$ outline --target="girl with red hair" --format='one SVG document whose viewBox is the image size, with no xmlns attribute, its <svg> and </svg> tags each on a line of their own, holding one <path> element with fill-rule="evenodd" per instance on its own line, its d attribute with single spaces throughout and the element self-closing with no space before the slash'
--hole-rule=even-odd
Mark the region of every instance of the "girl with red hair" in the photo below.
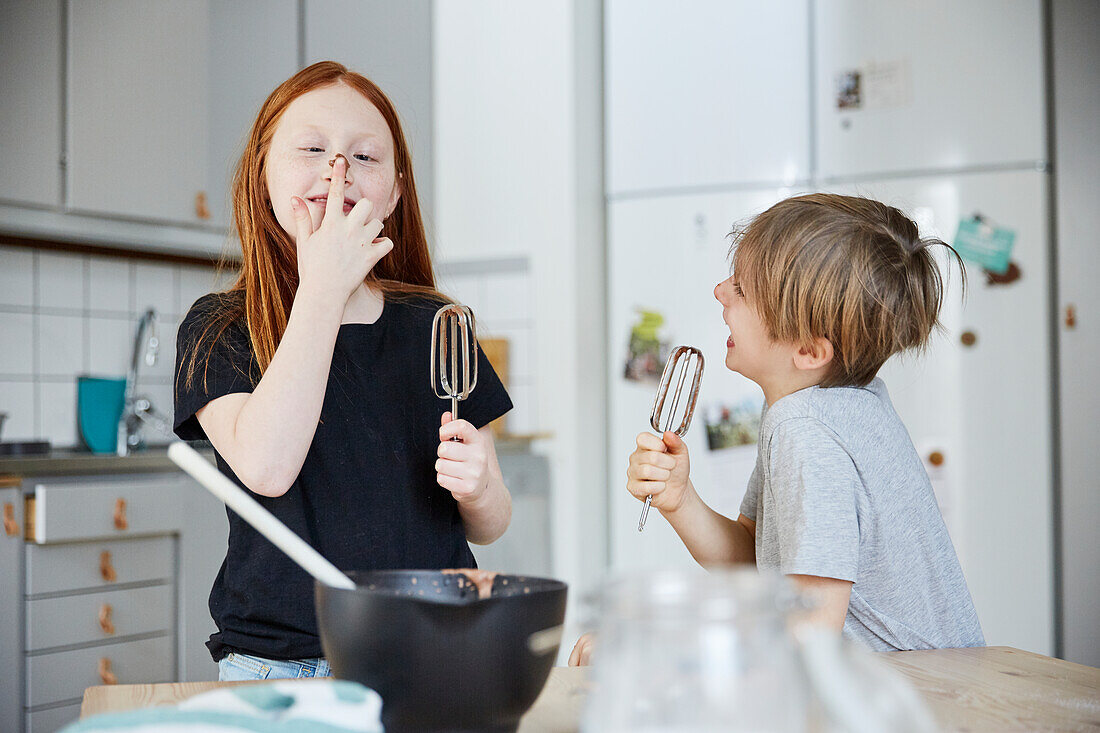
<svg viewBox="0 0 1100 733">
<path fill-rule="evenodd" d="M 174 428 L 180 439 L 210 441 L 220 469 L 337 566 L 347 570 L 476 568 L 468 542 L 488 544 L 505 532 L 511 517 L 511 499 L 501 475 L 488 423 L 511 409 L 511 400 L 479 349 L 478 384 L 456 421 L 427 382 L 433 315 L 448 299 L 437 291 L 419 208 L 408 147 L 393 105 L 374 83 L 334 62 L 320 62 L 298 72 L 267 97 L 252 128 L 233 183 L 234 222 L 242 253 L 239 278 L 229 290 L 200 297 L 182 322 L 178 336 Z M 314 612 L 312 578 L 230 510 L 229 550 L 210 594 L 210 609 L 218 629 L 207 644 L 224 680 L 327 675 Z"/>
</svg>

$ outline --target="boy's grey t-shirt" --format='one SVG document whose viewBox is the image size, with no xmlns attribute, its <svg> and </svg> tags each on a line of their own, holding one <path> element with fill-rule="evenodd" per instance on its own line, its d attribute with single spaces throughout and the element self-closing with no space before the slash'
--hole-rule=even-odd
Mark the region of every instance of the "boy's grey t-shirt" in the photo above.
<svg viewBox="0 0 1100 733">
<path fill-rule="evenodd" d="M 756 522 L 755 548 L 758 568 L 776 569 L 785 574 L 804 574 L 853 581 L 843 634 L 880 651 L 984 645 L 984 640 L 972 600 L 926 473 L 907 432 L 893 408 L 884 383 L 876 378 L 865 387 L 807 388 L 782 398 L 763 413 L 756 464 L 740 512 Z"/>
</svg>

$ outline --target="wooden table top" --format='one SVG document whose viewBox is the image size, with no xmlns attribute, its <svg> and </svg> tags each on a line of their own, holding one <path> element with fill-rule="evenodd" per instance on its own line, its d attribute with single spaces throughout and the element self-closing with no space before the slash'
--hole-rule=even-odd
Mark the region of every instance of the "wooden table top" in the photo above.
<svg viewBox="0 0 1100 733">
<path fill-rule="evenodd" d="M 1100 731 L 1100 669 L 1081 665 L 1007 647 L 969 648 L 887 653 L 881 656 L 919 690 L 942 731 L 974 733 L 981 731 Z M 552 670 L 545 689 L 520 724 L 519 733 L 576 733 L 588 687 L 587 668 L 556 667 Z M 146 706 L 176 703 L 188 697 L 220 686 L 261 683 L 194 682 L 138 685 L 97 686 L 86 689 L 80 717 L 106 712 L 117 712 Z"/>
</svg>

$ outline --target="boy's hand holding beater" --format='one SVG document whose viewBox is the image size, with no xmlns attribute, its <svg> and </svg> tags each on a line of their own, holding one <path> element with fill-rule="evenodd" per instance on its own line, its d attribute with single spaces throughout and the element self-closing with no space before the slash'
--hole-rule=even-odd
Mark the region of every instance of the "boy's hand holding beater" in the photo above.
<svg viewBox="0 0 1100 733">
<path fill-rule="evenodd" d="M 641 433 L 636 437 L 637 449 L 630 455 L 627 473 L 627 490 L 642 502 L 652 494 L 652 506 L 664 514 L 673 513 L 682 507 L 686 496 L 692 489 L 689 479 L 689 458 L 687 446 L 675 432 L 667 431 L 660 437 L 648 432 Z"/>
</svg>

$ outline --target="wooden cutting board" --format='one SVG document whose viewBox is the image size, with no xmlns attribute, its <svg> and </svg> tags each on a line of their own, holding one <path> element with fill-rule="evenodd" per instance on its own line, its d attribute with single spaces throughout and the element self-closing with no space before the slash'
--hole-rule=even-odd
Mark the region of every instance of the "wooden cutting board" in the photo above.
<svg viewBox="0 0 1100 733">
<path fill-rule="evenodd" d="M 478 344 L 506 389 L 509 387 L 509 341 L 505 338 L 478 338 Z M 507 414 L 490 423 L 495 439 L 499 439 L 507 434 L 506 424 Z"/>
</svg>

